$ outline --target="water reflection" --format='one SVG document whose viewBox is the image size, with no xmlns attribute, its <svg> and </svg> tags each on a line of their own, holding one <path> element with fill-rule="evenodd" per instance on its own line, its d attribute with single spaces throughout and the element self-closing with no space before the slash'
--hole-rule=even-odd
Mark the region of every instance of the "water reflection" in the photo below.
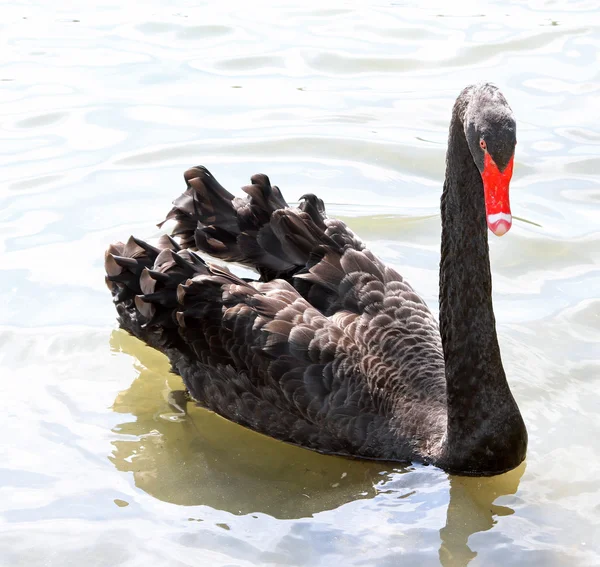
<svg viewBox="0 0 600 567">
<path fill-rule="evenodd" d="M 468 545 L 469 536 L 491 529 L 499 517 L 513 514 L 511 507 L 493 504 L 499 496 L 515 494 L 526 465 L 506 474 L 490 478 L 449 477 L 439 470 L 422 467 L 399 468 L 389 464 L 363 462 L 322 455 L 275 441 L 227 421 L 212 413 L 189 404 L 187 414 L 180 414 L 169 402 L 169 393 L 182 387 L 180 377 L 170 373 L 166 358 L 120 330 L 115 330 L 110 337 L 111 350 L 132 355 L 139 374 L 130 387 L 118 395 L 113 406 L 114 411 L 135 416 L 114 429 L 121 437 L 113 442 L 114 450 L 111 460 L 118 470 L 133 473 L 136 485 L 149 494 L 163 501 L 185 506 L 206 505 L 238 515 L 262 513 L 281 519 L 304 518 L 360 500 L 368 500 L 394 523 L 407 523 L 406 506 L 411 506 L 410 518 L 413 523 L 416 517 L 414 505 L 428 509 L 447 505 L 446 523 L 440 530 L 439 560 L 443 566 L 467 565 L 477 554 Z M 449 501 L 439 499 L 449 482 Z"/>
<path fill-rule="evenodd" d="M 441 564 L 445 566 L 459 566 L 466 565 L 478 554 L 470 549 L 468 543 L 469 537 L 475 533 L 490 530 L 496 523 L 496 518 L 513 514 L 514 510 L 508 507 L 494 504 L 498 497 L 516 493 L 521 478 L 526 467 L 524 462 L 518 468 L 505 474 L 489 478 L 476 478 L 453 476 L 449 477 L 450 485 L 450 498 L 445 525 L 440 531 L 441 543 L 439 554 Z"/>
<path fill-rule="evenodd" d="M 169 391 L 182 389 L 181 378 L 170 373 L 166 358 L 122 331 L 113 331 L 111 338 L 111 349 L 134 355 L 139 374 L 130 387 L 118 395 L 113 406 L 114 411 L 135 416 L 114 429 L 123 437 L 113 442 L 115 448 L 111 459 L 118 470 L 133 472 L 136 485 L 158 499 L 181 505 L 206 505 L 236 514 L 262 512 L 277 518 L 299 518 L 335 508 L 357 499 L 375 497 L 377 484 L 402 470 L 389 464 L 373 463 L 326 456 L 273 440 L 232 423 L 208 411 L 189 404 L 187 415 L 181 415 L 168 403 Z"/>
</svg>

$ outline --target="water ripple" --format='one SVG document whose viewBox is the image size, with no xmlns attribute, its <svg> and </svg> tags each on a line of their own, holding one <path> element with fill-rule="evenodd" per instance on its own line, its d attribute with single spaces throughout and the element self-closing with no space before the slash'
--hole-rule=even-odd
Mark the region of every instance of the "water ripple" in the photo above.
<svg viewBox="0 0 600 567">
<path fill-rule="evenodd" d="M 78 565 L 83 554 L 97 565 L 398 565 L 597 565 L 600 516 L 599 394 L 600 288 L 598 68 L 600 41 L 596 1 L 453 3 L 440 0 L 372 5 L 334 1 L 320 7 L 297 2 L 219 3 L 112 3 L 101 1 L 93 6 L 2 3 L 3 56 L 0 66 L 0 292 L 4 302 L 0 317 L 2 467 L 0 471 L 1 563 Z M 383 259 L 397 267 L 437 311 L 440 222 L 439 208 L 450 107 L 462 86 L 481 79 L 499 83 L 513 107 L 519 126 L 511 202 L 516 221 L 508 237 L 490 240 L 497 325 L 506 373 L 529 428 L 528 463 L 510 474 L 491 479 L 461 479 L 424 466 L 402 468 L 323 457 L 255 435 L 198 408 L 177 417 L 168 403 L 169 392 L 182 386 L 163 356 L 114 328 L 114 312 L 104 285 L 102 260 L 106 243 L 135 235 L 158 237 L 156 225 L 184 186 L 182 171 L 202 162 L 233 192 L 257 171 L 265 171 L 291 201 L 310 190 L 325 198 L 329 214 L 343 217 Z"/>
</svg>

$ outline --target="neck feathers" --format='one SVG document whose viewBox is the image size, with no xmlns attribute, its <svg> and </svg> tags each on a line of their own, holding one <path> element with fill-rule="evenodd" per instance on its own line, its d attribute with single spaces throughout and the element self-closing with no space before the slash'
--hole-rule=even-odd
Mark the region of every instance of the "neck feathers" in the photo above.
<svg viewBox="0 0 600 567">
<path fill-rule="evenodd" d="M 442 225 L 442 240 L 440 274 L 440 327 L 446 371 L 448 419 L 447 431 L 446 468 L 466 470 L 503 468 L 505 461 L 511 461 L 506 470 L 521 462 L 524 455 L 524 444 L 520 440 L 526 434 L 522 420 L 507 383 L 498 345 L 492 301 L 492 286 L 485 215 L 484 193 L 482 179 L 469 150 L 464 131 L 463 119 L 468 103 L 469 89 L 461 94 L 454 108 L 449 137 L 446 177 L 441 203 Z M 520 449 L 505 446 L 507 437 L 512 445 L 523 445 Z M 513 464 L 516 451 L 518 462 Z"/>
</svg>

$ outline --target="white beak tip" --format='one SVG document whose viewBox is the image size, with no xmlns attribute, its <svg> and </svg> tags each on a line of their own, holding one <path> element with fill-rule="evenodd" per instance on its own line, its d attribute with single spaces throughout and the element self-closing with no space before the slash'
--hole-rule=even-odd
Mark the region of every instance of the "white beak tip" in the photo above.
<svg viewBox="0 0 600 567">
<path fill-rule="evenodd" d="M 502 236 L 507 233 L 510 229 L 512 225 L 512 215 L 509 213 L 498 213 L 487 215 L 487 223 L 490 230 L 497 236 Z"/>
</svg>

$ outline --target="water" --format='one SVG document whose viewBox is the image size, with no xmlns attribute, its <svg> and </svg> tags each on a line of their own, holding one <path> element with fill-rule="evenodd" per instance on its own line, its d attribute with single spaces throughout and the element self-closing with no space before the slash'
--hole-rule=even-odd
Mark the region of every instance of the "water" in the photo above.
<svg viewBox="0 0 600 567">
<path fill-rule="evenodd" d="M 564 566 L 600 564 L 600 348 L 600 231 L 600 66 L 600 23 L 595 2 L 582 0 L 476 3 L 310 3 L 212 3 L 205 5 L 105 1 L 54 8 L 40 1 L 0 4 L 0 287 L 3 307 L 0 311 L 0 565 L 205 566 L 320 565 L 497 565 Z M 325 198 L 330 214 L 341 216 L 386 260 L 398 267 L 436 310 L 440 191 L 450 107 L 463 85 L 486 79 L 500 84 L 516 114 L 519 131 L 511 204 L 517 219 L 509 236 L 490 239 L 496 314 L 506 372 L 530 431 L 527 463 L 511 473 L 491 479 L 464 479 L 422 466 L 399 467 L 324 457 L 272 441 L 195 407 L 184 417 L 167 404 L 168 391 L 182 387 L 163 357 L 115 328 L 113 308 L 103 282 L 103 252 L 108 243 L 129 236 L 156 237 L 156 225 L 183 187 L 182 171 L 200 162 L 208 166 L 225 186 L 235 190 L 257 171 L 267 172 L 291 201 L 309 190 Z"/>
</svg>

